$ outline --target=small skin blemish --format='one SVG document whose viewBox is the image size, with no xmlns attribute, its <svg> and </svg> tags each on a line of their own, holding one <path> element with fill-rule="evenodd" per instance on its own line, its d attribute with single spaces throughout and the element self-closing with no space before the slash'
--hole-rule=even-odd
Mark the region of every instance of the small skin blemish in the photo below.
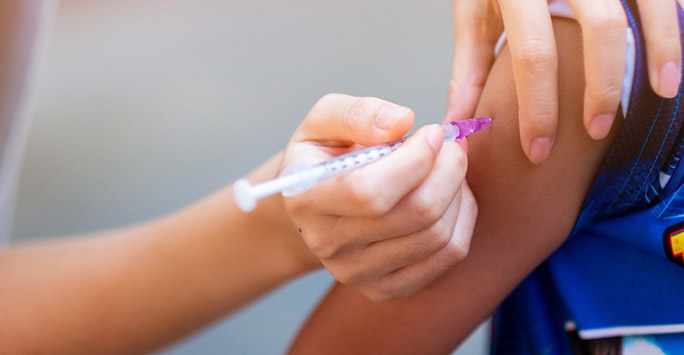
<svg viewBox="0 0 684 355">
<path fill-rule="evenodd" d="M 301 228 L 297 228 L 298 232 L 301 234 L 302 233 L 302 229 Z"/>
</svg>

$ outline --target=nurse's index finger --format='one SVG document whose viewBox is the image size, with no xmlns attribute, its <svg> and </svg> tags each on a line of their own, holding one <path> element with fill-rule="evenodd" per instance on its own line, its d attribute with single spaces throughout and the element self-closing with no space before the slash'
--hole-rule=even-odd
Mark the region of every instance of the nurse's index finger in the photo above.
<svg viewBox="0 0 684 355">
<path fill-rule="evenodd" d="M 681 54 L 680 32 L 677 11 L 677 3 L 671 0 L 636 0 L 641 18 L 646 45 L 646 49 L 649 77 L 652 88 L 660 97 L 673 98 L 677 95 L 681 79 Z"/>
<path fill-rule="evenodd" d="M 528 0 L 524 2 L 509 0 L 499 0 L 508 40 L 508 44 L 513 63 L 513 71 L 518 99 L 520 132 L 523 150 L 532 163 L 539 164 L 546 160 L 554 143 L 558 121 L 558 58 L 553 28 L 546 0 Z"/>
<path fill-rule="evenodd" d="M 585 86 L 583 122 L 590 136 L 597 140 L 605 138 L 609 133 L 616 115 L 622 91 L 622 83 L 625 67 L 626 36 L 627 22 L 626 15 L 619 1 L 613 0 L 571 0 L 570 3 L 581 27 L 583 45 L 586 88 Z"/>
</svg>

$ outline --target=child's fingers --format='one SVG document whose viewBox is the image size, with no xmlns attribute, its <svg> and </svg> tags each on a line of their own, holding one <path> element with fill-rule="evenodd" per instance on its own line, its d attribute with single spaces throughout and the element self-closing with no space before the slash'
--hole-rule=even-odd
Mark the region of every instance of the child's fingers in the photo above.
<svg viewBox="0 0 684 355">
<path fill-rule="evenodd" d="M 583 118 L 585 127 L 592 138 L 597 139 L 604 139 L 609 133 L 618 109 L 622 88 L 622 82 L 624 74 L 627 20 L 626 15 L 619 1 L 615 0 L 570 0 L 571 5 L 581 27 L 584 53 L 584 65 L 586 85 L 584 99 L 584 111 Z"/>
<path fill-rule="evenodd" d="M 454 50 L 454 55 L 451 79 L 449 83 L 446 121 L 459 120 L 472 117 L 479 99 L 494 58 L 494 50 L 497 39 L 502 31 L 502 25 L 500 19 L 495 16 L 486 2 L 470 0 L 453 0 Z"/>
<path fill-rule="evenodd" d="M 539 164 L 546 160 L 554 143 L 558 122 L 558 58 L 553 29 L 546 0 L 527 0 L 524 7 L 518 0 L 499 0 L 504 23 L 507 33 L 509 47 L 513 62 L 513 71 L 518 99 L 520 133 L 523 150 L 531 162 Z"/>
<path fill-rule="evenodd" d="M 299 141 L 314 141 L 335 146 L 353 143 L 369 146 L 393 140 L 401 137 L 409 130 L 413 123 L 414 115 L 411 109 L 387 101 L 372 97 L 354 97 L 342 94 L 329 94 L 320 99 L 313 107 L 294 135 L 292 140 Z"/>
<path fill-rule="evenodd" d="M 677 94 L 681 78 L 681 51 L 680 36 L 676 2 L 672 0 L 637 0 L 646 44 L 649 79 L 653 90 L 661 97 L 672 98 Z"/>
</svg>

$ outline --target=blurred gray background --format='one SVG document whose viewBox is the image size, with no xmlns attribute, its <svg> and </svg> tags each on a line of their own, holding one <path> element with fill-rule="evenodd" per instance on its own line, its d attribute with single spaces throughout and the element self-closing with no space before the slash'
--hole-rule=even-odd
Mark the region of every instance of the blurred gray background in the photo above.
<svg viewBox="0 0 684 355">
<path fill-rule="evenodd" d="M 314 102 L 325 93 L 340 92 L 358 96 L 377 96 L 415 109 L 418 125 L 442 121 L 453 48 L 450 1 L 333 0 L 119 0 L 115 1 L 63 0 L 59 7 L 38 84 L 37 101 L 25 155 L 14 232 L 15 240 L 78 233 L 130 224 L 169 213 L 236 180 L 282 148 Z M 163 354 L 274 354 L 283 352 L 312 307 L 331 284 L 332 278 L 323 270 L 301 278 L 200 333 L 159 352 Z M 459 354 L 486 354 L 486 327 L 481 327 L 459 350 Z"/>
</svg>

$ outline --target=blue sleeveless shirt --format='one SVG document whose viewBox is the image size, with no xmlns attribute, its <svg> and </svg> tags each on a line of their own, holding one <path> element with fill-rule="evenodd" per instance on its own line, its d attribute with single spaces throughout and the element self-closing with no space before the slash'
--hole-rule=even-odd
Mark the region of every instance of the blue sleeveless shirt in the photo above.
<svg viewBox="0 0 684 355">
<path fill-rule="evenodd" d="M 635 0 L 622 0 L 635 41 L 636 58 L 632 89 L 625 122 L 594 182 L 568 240 L 536 270 L 507 298 L 495 315 L 492 354 L 558 354 L 582 352 L 581 344 L 587 339 L 622 337 L 629 340 L 641 337 L 666 354 L 684 353 L 684 165 L 680 162 L 684 151 L 684 108 L 680 104 L 682 86 L 674 99 L 663 99 L 652 91 L 649 83 L 643 34 Z M 678 6 L 680 37 L 684 31 L 684 15 Z"/>
</svg>

